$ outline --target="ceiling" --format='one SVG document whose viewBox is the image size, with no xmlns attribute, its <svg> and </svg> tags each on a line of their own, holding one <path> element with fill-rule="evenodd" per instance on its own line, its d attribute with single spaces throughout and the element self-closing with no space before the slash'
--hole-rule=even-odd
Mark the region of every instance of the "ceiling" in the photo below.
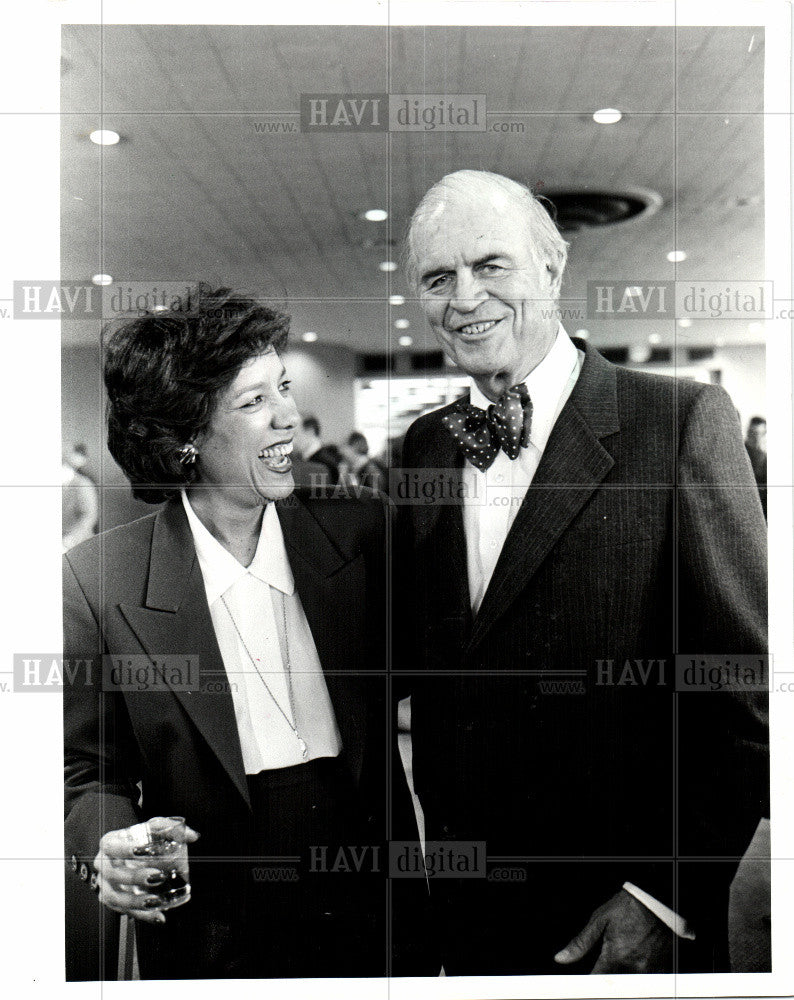
<svg viewBox="0 0 794 1000">
<path fill-rule="evenodd" d="M 388 294 L 408 294 L 401 271 L 381 273 L 378 262 L 399 257 L 399 243 L 412 210 L 426 189 L 447 172 L 466 167 L 498 171 L 548 192 L 567 186 L 600 191 L 650 190 L 662 197 L 662 208 L 647 219 L 573 234 L 562 307 L 583 308 L 587 280 L 759 281 L 764 277 L 763 188 L 763 27 L 541 27 L 115 26 L 78 25 L 63 28 L 62 149 L 62 273 L 64 280 L 83 280 L 102 270 L 121 283 L 208 280 L 272 297 L 290 310 L 296 335 L 313 329 L 322 341 L 374 353 L 396 346 L 395 318 L 408 318 L 415 351 L 434 347 L 415 302 L 389 308 Z M 485 94 L 489 127 L 512 122 L 514 131 L 300 133 L 298 112 L 301 93 Z M 688 331 L 653 321 L 611 324 L 574 316 L 564 321 L 571 330 L 585 325 L 598 346 L 646 342 L 650 332 L 666 343 L 758 342 L 764 335 L 739 322 L 696 321 Z M 62 325 L 67 343 L 97 343 L 97 325 L 73 320 Z M 98 147 L 86 138 L 99 124 L 123 136 L 116 146 Z M 617 125 L 596 125 L 591 114 L 601 107 L 617 107 L 625 115 Z M 389 221 L 371 224 L 360 217 L 369 208 L 388 209 Z M 673 266 L 665 257 L 674 247 L 686 250 L 687 261 Z M 282 131 L 262 133 L 262 122 L 276 124 Z"/>
</svg>

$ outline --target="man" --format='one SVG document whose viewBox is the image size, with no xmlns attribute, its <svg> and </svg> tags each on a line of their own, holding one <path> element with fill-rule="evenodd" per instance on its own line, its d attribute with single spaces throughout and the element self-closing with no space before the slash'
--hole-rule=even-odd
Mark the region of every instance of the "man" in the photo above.
<svg viewBox="0 0 794 1000">
<path fill-rule="evenodd" d="M 473 379 L 469 397 L 417 419 L 406 435 L 403 463 L 413 482 L 447 483 L 443 501 L 401 506 L 395 599 L 401 602 L 396 662 L 411 693 L 414 785 L 424 811 L 428 851 L 469 864 L 486 852 L 488 878 L 430 878 L 439 955 L 447 974 L 709 971 L 726 968 L 727 893 L 733 873 L 763 811 L 768 790 L 762 695 L 677 690 L 674 654 L 727 658 L 766 651 L 765 533 L 762 514 L 730 400 L 721 389 L 636 373 L 611 365 L 585 342 L 571 341 L 555 317 L 567 246 L 531 191 L 503 176 L 459 170 L 432 187 L 414 213 L 408 236 L 407 272 L 445 355 Z"/>
<path fill-rule="evenodd" d="M 297 433 L 295 443 L 300 459 L 304 462 L 323 466 L 327 476 L 327 484 L 338 485 L 341 456 L 337 448 L 332 445 L 323 445 L 321 438 L 320 424 L 317 418 L 313 416 L 305 416 Z"/>
<path fill-rule="evenodd" d="M 62 544 L 64 552 L 95 534 L 99 511 L 98 492 L 93 480 L 81 471 L 85 453 L 79 450 L 85 446 L 77 445 L 70 454 L 62 458 Z"/>
<path fill-rule="evenodd" d="M 765 517 L 767 513 L 767 459 L 766 446 L 767 422 L 763 417 L 753 416 L 749 421 L 745 440 L 745 444 L 759 491 Z"/>
<path fill-rule="evenodd" d="M 385 469 L 369 455 L 369 447 L 366 437 L 361 432 L 355 431 L 348 436 L 347 441 L 341 448 L 343 458 L 348 468 L 346 475 L 352 485 L 361 485 L 377 491 L 385 491 L 387 477 Z"/>
</svg>

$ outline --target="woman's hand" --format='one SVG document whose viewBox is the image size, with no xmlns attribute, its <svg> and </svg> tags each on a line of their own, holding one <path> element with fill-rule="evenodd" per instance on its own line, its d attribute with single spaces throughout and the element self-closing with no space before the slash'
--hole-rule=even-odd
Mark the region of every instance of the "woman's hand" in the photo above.
<svg viewBox="0 0 794 1000">
<path fill-rule="evenodd" d="M 168 877 L 161 869 L 152 865 L 151 859 L 135 852 L 145 844 L 145 823 L 130 827 L 107 832 L 101 839 L 99 849 L 94 862 L 95 876 L 91 879 L 100 902 L 113 911 L 150 923 L 165 923 L 165 917 L 159 908 L 163 906 L 164 900 L 156 894 L 158 886 L 162 885 Z M 186 826 L 184 836 L 185 843 L 193 843 L 200 837 L 197 832 Z M 162 817 L 155 817 L 155 823 L 166 822 Z M 185 870 L 183 877 L 188 878 Z"/>
</svg>

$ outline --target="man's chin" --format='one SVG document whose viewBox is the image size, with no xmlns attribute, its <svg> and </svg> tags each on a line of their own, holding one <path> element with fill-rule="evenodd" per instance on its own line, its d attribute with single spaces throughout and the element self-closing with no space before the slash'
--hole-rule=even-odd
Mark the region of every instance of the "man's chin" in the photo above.
<svg viewBox="0 0 794 1000">
<path fill-rule="evenodd" d="M 467 346 L 460 345 L 451 359 L 456 365 L 468 375 L 475 378 L 487 378 L 497 373 L 504 365 L 504 359 L 499 357 L 499 351 L 493 349 L 491 345 L 479 344 L 472 344 Z"/>
</svg>

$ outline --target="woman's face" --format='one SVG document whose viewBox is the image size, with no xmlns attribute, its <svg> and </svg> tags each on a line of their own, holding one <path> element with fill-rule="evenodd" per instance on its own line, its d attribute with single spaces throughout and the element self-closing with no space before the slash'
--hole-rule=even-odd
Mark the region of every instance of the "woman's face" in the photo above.
<svg viewBox="0 0 794 1000">
<path fill-rule="evenodd" d="M 237 504 L 253 505 L 288 496 L 294 488 L 291 457 L 293 436 L 299 417 L 283 364 L 277 352 L 271 348 L 246 363 L 228 388 L 219 398 L 208 429 L 196 439 L 198 484 L 217 487 Z"/>
</svg>

